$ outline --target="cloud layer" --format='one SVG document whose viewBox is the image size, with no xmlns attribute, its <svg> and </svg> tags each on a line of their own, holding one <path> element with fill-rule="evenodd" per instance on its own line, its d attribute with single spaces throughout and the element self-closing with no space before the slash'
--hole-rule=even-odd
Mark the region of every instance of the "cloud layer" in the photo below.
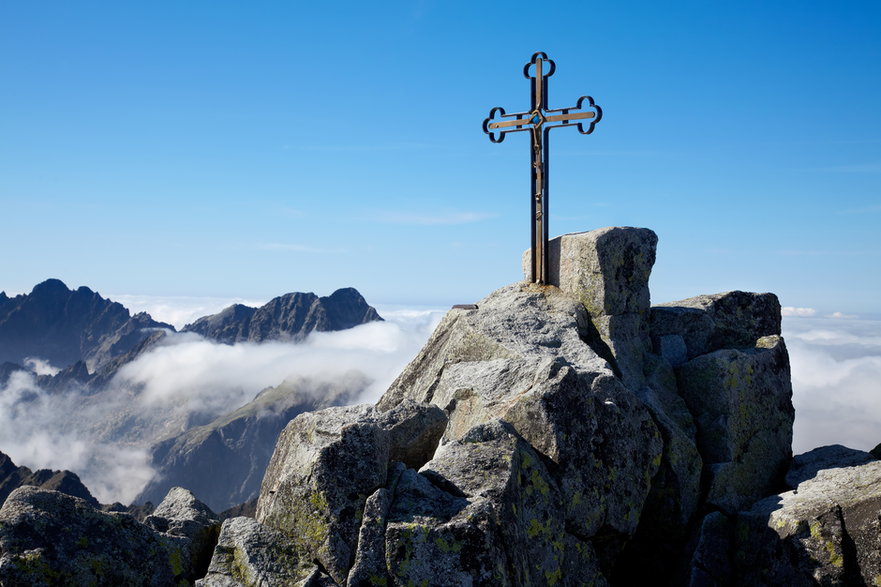
<svg viewBox="0 0 881 587">
<path fill-rule="evenodd" d="M 24 372 L 15 373 L 0 391 L 0 449 L 10 455 L 17 464 L 37 468 L 69 469 L 77 473 L 100 501 L 129 503 L 154 473 L 149 465 L 149 448 L 154 441 L 182 432 L 188 426 L 205 423 L 250 401 L 262 389 L 279 384 L 290 377 L 307 376 L 318 382 L 350 377 L 352 371 L 363 373 L 370 382 L 358 401 L 374 402 L 423 345 L 444 312 L 435 310 L 384 312 L 387 321 L 367 324 L 342 332 L 314 333 L 301 343 L 277 343 L 224 345 L 211 342 L 191 333 L 169 335 L 161 345 L 122 368 L 107 390 L 92 396 L 73 389 L 65 393 L 49 393 L 38 386 L 34 376 Z M 43 370 L 52 368 L 39 360 L 33 364 Z"/>
<path fill-rule="evenodd" d="M 797 454 L 818 446 L 833 444 L 843 444 L 852 448 L 869 450 L 881 442 L 881 320 L 840 319 L 830 318 L 786 318 L 783 323 L 785 339 L 790 356 L 792 370 L 793 400 L 796 411 L 794 430 L 793 452 Z"/>
<path fill-rule="evenodd" d="M 261 390 L 295 376 L 306 376 L 318 381 L 336 380 L 353 370 L 364 374 L 370 382 L 358 401 L 375 402 L 404 366 L 416 355 L 444 313 L 438 310 L 380 310 L 387 320 L 335 333 L 314 333 L 303 342 L 225 345 L 209 342 L 193 334 L 170 335 L 163 344 L 123 368 L 107 391 L 93 396 L 78 392 L 50 393 L 40 388 L 34 375 L 23 372 L 13 374 L 0 392 L 0 448 L 18 464 L 36 468 L 70 469 L 78 474 L 101 502 L 130 501 L 153 474 L 148 462 L 151 441 L 178 433 L 190 425 L 207 422 L 246 403 Z M 785 314 L 783 328 L 792 366 L 793 400 L 796 410 L 793 450 L 796 454 L 824 444 L 843 444 L 868 451 L 881 441 L 881 321 L 816 317 L 816 312 L 795 309 Z M 159 319 L 182 322 L 209 305 L 194 298 L 189 306 L 153 300 L 153 308 L 164 304 L 168 311 Z M 35 357 L 29 365 L 39 373 L 53 373 L 54 367 Z"/>
</svg>

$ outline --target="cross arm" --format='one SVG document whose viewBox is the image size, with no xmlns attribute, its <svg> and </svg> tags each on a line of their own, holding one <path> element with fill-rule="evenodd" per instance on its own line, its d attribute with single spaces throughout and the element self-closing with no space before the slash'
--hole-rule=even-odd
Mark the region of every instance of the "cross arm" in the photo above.
<svg viewBox="0 0 881 587">
<path fill-rule="evenodd" d="M 581 134 L 590 134 L 602 117 L 602 109 L 596 104 L 591 96 L 583 96 L 579 98 L 575 107 L 552 110 L 548 110 L 545 119 L 545 123 L 550 123 L 559 122 L 560 124 L 547 125 L 547 128 L 554 128 L 564 126 L 570 126 L 572 121 L 583 121 L 590 120 L 590 123 L 580 122 L 576 124 Z M 591 110 L 576 112 L 572 112 L 585 108 L 585 104 Z M 585 125 L 587 125 L 587 130 L 584 129 Z"/>
<path fill-rule="evenodd" d="M 503 141 L 505 135 L 511 132 L 526 131 L 530 128 L 523 128 L 531 123 L 529 116 L 533 113 L 527 112 L 521 112 L 506 114 L 504 108 L 496 107 L 490 111 L 489 117 L 483 121 L 483 131 L 488 134 L 491 141 L 495 143 L 499 143 Z M 498 113 L 499 118 L 495 119 Z M 499 131 L 497 129 L 507 129 Z"/>
</svg>

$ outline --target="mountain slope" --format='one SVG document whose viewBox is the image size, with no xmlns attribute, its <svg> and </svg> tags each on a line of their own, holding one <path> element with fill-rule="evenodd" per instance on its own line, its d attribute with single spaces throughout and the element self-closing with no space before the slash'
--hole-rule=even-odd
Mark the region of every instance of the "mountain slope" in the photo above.
<svg viewBox="0 0 881 587">
<path fill-rule="evenodd" d="M 36 357 L 47 360 L 56 367 L 65 367 L 83 359 L 92 372 L 115 356 L 125 354 L 149 335 L 151 329 L 174 329 L 171 325 L 155 321 L 146 313 L 133 315 L 122 305 L 104 298 L 87 287 L 71 290 L 59 279 L 48 279 L 34 287 L 31 293 L 10 298 L 4 294 L 0 298 L 0 362 L 7 361 L 23 365 L 27 358 Z"/>
<path fill-rule="evenodd" d="M 330 382 L 299 377 L 263 391 L 248 404 L 205 425 L 192 428 L 180 435 L 153 446 L 153 465 L 157 473 L 136 499 L 134 503 L 159 502 L 173 486 L 187 487 L 214 510 L 220 511 L 256 498 L 265 469 L 273 452 L 278 435 L 288 422 L 301 413 L 350 402 L 371 383 L 361 373 L 349 372 Z"/>
<path fill-rule="evenodd" d="M 318 297 L 313 293 L 294 292 L 277 297 L 257 309 L 238 304 L 231 306 L 216 314 L 203 317 L 184 327 L 183 332 L 194 332 L 212 340 L 228 344 L 239 342 L 260 342 L 268 340 L 301 340 L 312 331 L 332 331 L 348 329 L 361 324 L 382 319 L 373 307 L 369 306 L 359 292 L 353 288 L 342 288 L 327 296 Z"/>
</svg>

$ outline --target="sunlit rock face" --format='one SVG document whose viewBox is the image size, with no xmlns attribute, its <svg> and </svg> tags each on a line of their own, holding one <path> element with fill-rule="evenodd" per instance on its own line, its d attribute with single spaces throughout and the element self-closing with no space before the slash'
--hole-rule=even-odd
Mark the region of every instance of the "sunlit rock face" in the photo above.
<svg viewBox="0 0 881 587">
<path fill-rule="evenodd" d="M 780 486 L 790 450 L 792 414 L 786 349 L 779 337 L 779 305 L 771 294 L 722 293 L 706 301 L 672 304 L 655 317 L 647 287 L 658 237 L 648 229 L 612 228 L 556 238 L 550 244 L 550 285 L 517 283 L 499 289 L 477 303 L 476 309 L 451 309 L 424 347 L 374 407 L 334 408 L 294 419 L 282 434 L 262 486 L 256 524 L 237 522 L 239 544 L 256 544 L 259 536 L 278 533 L 289 554 L 284 572 L 294 580 L 343 585 L 446 585 L 601 584 L 637 581 L 669 582 L 688 574 L 687 551 L 702 516 L 717 509 L 725 522 L 730 512 Z M 436 431 L 425 435 L 406 434 L 391 441 L 383 417 Z M 219 585 L 235 576 L 226 550 L 212 562 L 211 582 Z M 737 480 L 735 496 L 723 491 L 730 479 Z"/>
<path fill-rule="evenodd" d="M 741 584 L 736 529 L 748 519 L 757 559 L 774 550 L 761 526 L 769 522 L 761 498 L 788 489 L 783 478 L 791 459 L 792 411 L 788 356 L 780 332 L 780 307 L 774 294 L 728 292 L 652 307 L 647 286 L 658 238 L 650 229 L 610 228 L 556 238 L 550 245 L 550 284 L 516 283 L 497 289 L 471 308 L 451 309 L 423 348 L 375 405 L 332 407 L 298 415 L 282 430 L 262 482 L 254 519 L 234 518 L 225 522 L 200 585 L 522 585 Z M 190 510 L 186 496 L 177 496 L 165 511 Z M 819 556 L 819 546 L 804 556 Z M 162 532 L 161 520 L 150 527 Z"/>
</svg>

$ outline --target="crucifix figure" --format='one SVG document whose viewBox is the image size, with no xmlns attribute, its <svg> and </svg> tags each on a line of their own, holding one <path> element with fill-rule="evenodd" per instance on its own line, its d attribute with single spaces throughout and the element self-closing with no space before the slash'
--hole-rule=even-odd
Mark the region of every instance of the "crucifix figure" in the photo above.
<svg viewBox="0 0 881 587">
<path fill-rule="evenodd" d="M 547 284 L 548 200 L 549 146 L 549 129 L 565 126 L 576 126 L 581 134 L 590 134 L 603 113 L 590 96 L 583 96 L 578 99 L 576 106 L 553 110 L 548 109 L 548 79 L 555 72 L 555 63 L 542 52 L 536 52 L 523 69 L 524 76 L 531 81 L 531 106 L 529 111 L 507 114 L 502 107 L 491 108 L 489 116 L 483 123 L 483 129 L 493 143 L 501 143 L 508 133 L 528 131 L 530 135 L 531 185 L 531 282 Z"/>
</svg>

